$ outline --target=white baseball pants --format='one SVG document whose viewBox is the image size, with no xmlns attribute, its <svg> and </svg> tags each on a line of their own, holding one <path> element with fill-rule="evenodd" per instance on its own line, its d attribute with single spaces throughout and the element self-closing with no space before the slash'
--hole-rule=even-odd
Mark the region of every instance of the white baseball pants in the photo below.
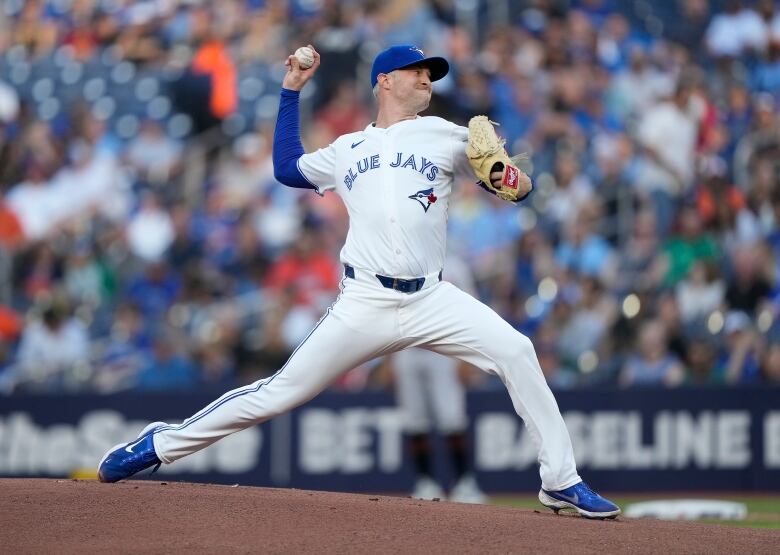
<svg viewBox="0 0 780 555">
<path fill-rule="evenodd" d="M 447 282 L 439 282 L 436 275 L 429 276 L 420 292 L 404 293 L 383 287 L 372 273 L 355 268 L 355 278 L 343 278 L 339 297 L 282 368 L 274 375 L 228 392 L 179 425 L 160 427 L 153 439 L 158 457 L 167 464 L 202 449 L 228 435 L 288 411 L 314 397 L 339 375 L 373 358 L 410 347 L 417 346 L 465 361 L 500 378 L 506 386 L 516 411 L 522 418 L 538 453 L 542 486 L 548 490 L 560 490 L 579 482 L 571 441 L 555 400 L 545 380 L 530 340 L 514 329 L 487 306 Z"/>
</svg>

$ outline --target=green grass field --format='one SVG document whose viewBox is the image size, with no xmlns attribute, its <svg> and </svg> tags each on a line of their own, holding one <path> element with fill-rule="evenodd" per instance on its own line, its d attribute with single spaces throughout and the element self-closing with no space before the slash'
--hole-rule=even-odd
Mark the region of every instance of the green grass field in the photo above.
<svg viewBox="0 0 780 555">
<path fill-rule="evenodd" d="M 747 504 L 748 514 L 745 520 L 737 521 L 701 521 L 728 525 L 758 528 L 776 529 L 780 530 L 780 495 L 765 496 L 715 495 L 711 494 L 699 495 L 693 493 L 689 495 L 676 494 L 672 495 L 651 495 L 607 496 L 613 501 L 624 508 L 630 504 L 638 502 L 665 499 L 679 499 L 683 498 L 698 499 L 702 498 L 741 502 Z M 507 497 L 497 497 L 491 498 L 492 503 L 496 505 L 520 507 L 542 511 L 548 511 L 538 501 L 535 495 Z"/>
</svg>

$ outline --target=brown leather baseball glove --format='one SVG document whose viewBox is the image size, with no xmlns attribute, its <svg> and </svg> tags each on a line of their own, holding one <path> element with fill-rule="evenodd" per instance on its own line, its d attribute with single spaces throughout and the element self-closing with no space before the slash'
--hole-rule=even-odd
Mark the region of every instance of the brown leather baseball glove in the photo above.
<svg viewBox="0 0 780 555">
<path fill-rule="evenodd" d="M 510 157 L 504 148 L 505 139 L 498 137 L 493 124 L 485 115 L 471 117 L 468 127 L 469 131 L 468 142 L 465 152 L 476 175 L 483 183 L 486 189 L 495 193 L 499 198 L 511 202 L 516 202 L 526 196 L 532 189 L 531 179 L 516 165 L 517 159 L 525 156 Z M 493 172 L 501 172 L 501 182 L 494 183 L 490 180 Z"/>
</svg>

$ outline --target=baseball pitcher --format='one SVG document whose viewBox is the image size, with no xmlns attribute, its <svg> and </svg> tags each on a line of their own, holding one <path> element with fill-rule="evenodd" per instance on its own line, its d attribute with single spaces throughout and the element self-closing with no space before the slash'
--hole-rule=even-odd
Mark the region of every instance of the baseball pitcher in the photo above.
<svg viewBox="0 0 780 555">
<path fill-rule="evenodd" d="M 371 359 L 411 347 L 419 347 L 466 362 L 501 378 L 538 451 L 541 481 L 540 501 L 552 510 L 572 509 L 589 518 L 615 518 L 621 509 L 589 488 L 577 473 L 571 441 L 556 402 L 544 378 L 531 341 L 499 317 L 493 310 L 441 278 L 446 249 L 447 215 L 456 168 L 470 163 L 481 187 L 509 202 L 519 202 L 532 190 L 531 180 L 509 158 L 491 123 L 483 116 L 475 116 L 466 129 L 438 117 L 420 117 L 431 100 L 432 83 L 448 74 L 449 63 L 442 57 L 428 57 L 416 46 L 398 44 L 376 55 L 370 79 L 378 105 L 377 120 L 361 130 L 339 137 L 328 147 L 306 154 L 300 141 L 298 106 L 300 91 L 316 72 L 321 59 L 313 48 L 314 63 L 303 70 L 295 56 L 288 57 L 274 139 L 273 158 L 276 178 L 287 186 L 312 190 L 320 195 L 335 191 L 347 206 L 350 226 L 340 257 L 345 268 L 338 298 L 275 375 L 228 392 L 180 424 L 151 423 L 136 439 L 112 448 L 98 464 L 100 481 L 114 482 L 161 463 L 168 464 L 208 446 L 226 436 L 279 415 L 313 398 L 339 375 Z"/>
</svg>

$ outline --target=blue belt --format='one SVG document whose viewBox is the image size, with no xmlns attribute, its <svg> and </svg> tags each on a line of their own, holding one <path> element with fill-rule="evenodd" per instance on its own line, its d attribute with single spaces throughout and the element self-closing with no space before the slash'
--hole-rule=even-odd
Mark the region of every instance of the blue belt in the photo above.
<svg viewBox="0 0 780 555">
<path fill-rule="evenodd" d="M 410 279 L 404 279 L 396 278 L 375 274 L 376 277 L 382 285 L 383 287 L 405 293 L 411 293 L 421 290 L 427 278 L 423 277 Z M 345 276 L 354 279 L 355 277 L 355 273 L 354 268 L 347 264 L 345 264 Z M 442 272 L 440 271 L 438 276 L 440 281 L 442 276 Z"/>
</svg>

